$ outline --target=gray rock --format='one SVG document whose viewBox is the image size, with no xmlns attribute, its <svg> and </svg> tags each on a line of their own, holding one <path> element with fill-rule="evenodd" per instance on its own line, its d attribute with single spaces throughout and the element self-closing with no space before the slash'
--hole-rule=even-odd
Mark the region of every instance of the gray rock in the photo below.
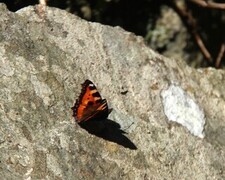
<svg viewBox="0 0 225 180">
<path fill-rule="evenodd" d="M 9 12 L 3 4 L 0 4 L 0 92 L 0 175 L 6 179 L 225 179 L 225 72 L 211 68 L 203 69 L 192 69 L 180 60 L 168 59 L 156 53 L 146 46 L 142 38 L 137 36 L 118 27 L 111 27 L 85 21 L 65 11 L 53 8 L 47 8 L 43 17 L 38 13 L 36 7 L 27 7 L 15 13 Z M 77 124 L 72 116 L 71 108 L 81 89 L 80 85 L 86 78 L 93 81 L 102 95 L 109 103 L 109 107 L 114 109 L 107 119 L 105 134 L 91 134 Z M 175 97 L 175 106 L 168 106 Z M 178 110 L 172 110 L 178 106 Z M 170 115 L 175 112 L 175 116 Z"/>
</svg>

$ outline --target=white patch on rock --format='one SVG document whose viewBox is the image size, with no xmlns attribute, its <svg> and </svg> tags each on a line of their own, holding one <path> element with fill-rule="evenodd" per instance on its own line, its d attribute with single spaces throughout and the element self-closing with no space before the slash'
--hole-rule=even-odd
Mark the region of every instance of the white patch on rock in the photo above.
<svg viewBox="0 0 225 180">
<path fill-rule="evenodd" d="M 50 100 L 50 96 L 52 93 L 51 88 L 50 90 L 49 86 L 46 86 L 48 85 L 44 83 L 39 81 L 36 76 L 32 75 L 31 78 L 31 83 L 33 84 L 35 91 L 37 95 L 38 96 L 43 99 L 44 104 L 48 106 L 50 102 L 51 98 Z"/>
<path fill-rule="evenodd" d="M 174 121 L 177 122 L 187 128 L 192 134 L 201 138 L 205 137 L 204 136 L 204 131 L 203 133 L 205 121 L 204 113 L 203 111 L 199 106 L 183 89 L 177 86 L 173 85 L 171 85 L 168 89 L 161 92 L 161 96 L 163 101 L 164 111 L 167 117 L 170 121 Z"/>
</svg>

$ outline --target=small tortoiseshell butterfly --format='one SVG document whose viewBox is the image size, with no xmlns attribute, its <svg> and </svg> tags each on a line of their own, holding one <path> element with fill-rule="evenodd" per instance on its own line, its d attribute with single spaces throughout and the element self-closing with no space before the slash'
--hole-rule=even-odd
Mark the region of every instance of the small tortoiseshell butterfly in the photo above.
<svg viewBox="0 0 225 180">
<path fill-rule="evenodd" d="M 81 123 L 92 120 L 102 120 L 107 118 L 110 111 L 109 111 L 106 99 L 102 99 L 96 87 L 90 80 L 86 80 L 82 85 L 82 88 L 81 93 L 79 97 L 76 101 L 74 106 L 71 108 L 73 111 L 73 117 L 75 118 L 76 122 Z"/>
</svg>

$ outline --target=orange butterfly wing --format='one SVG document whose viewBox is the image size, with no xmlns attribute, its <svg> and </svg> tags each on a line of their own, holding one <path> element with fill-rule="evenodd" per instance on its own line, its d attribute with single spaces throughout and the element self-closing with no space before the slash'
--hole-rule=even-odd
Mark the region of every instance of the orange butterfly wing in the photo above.
<svg viewBox="0 0 225 180">
<path fill-rule="evenodd" d="M 73 111 L 73 115 L 75 119 L 78 123 L 84 122 L 90 120 L 99 120 L 106 119 L 108 116 L 109 112 L 107 103 L 106 99 L 102 99 L 96 87 L 90 80 L 86 80 L 82 85 L 82 88 L 81 93 L 79 97 L 76 101 L 75 105 L 71 108 Z"/>
</svg>

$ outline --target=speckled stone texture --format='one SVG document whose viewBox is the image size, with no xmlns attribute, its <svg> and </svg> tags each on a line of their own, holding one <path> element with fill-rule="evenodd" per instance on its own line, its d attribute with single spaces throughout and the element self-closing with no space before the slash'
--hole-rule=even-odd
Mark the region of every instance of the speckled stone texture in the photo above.
<svg viewBox="0 0 225 180">
<path fill-rule="evenodd" d="M 159 55 L 146 46 L 142 38 L 117 27 L 111 27 L 85 21 L 62 10 L 47 7 L 44 16 L 39 15 L 36 7 L 27 7 L 15 13 L 9 12 L 2 3 L 0 9 L 0 131 L 0 178 L 9 179 L 129 179 L 225 179 L 225 71 L 210 68 L 197 70 L 189 67 L 181 60 L 169 59 Z M 114 109 L 103 123 L 106 128 L 103 134 L 92 134 L 75 123 L 72 114 L 71 108 L 80 92 L 80 85 L 86 78 L 94 82 L 101 94 L 109 103 L 109 107 Z M 200 138 L 192 134 L 183 126 L 177 123 L 169 121 L 165 115 L 161 92 L 168 89 L 171 84 L 182 89 L 198 106 L 204 114 L 205 119 L 204 138 Z M 184 116 L 181 112 L 178 116 Z"/>
</svg>

